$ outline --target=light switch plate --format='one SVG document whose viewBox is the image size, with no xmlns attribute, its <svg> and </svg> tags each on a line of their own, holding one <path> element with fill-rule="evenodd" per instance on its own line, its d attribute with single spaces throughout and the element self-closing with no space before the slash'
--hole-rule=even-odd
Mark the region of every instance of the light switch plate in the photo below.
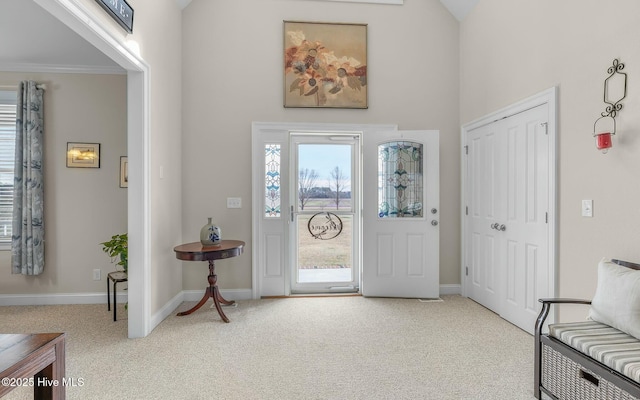
<svg viewBox="0 0 640 400">
<path fill-rule="evenodd" d="M 582 216 L 585 217 L 593 217 L 593 200 L 582 200 Z"/>
</svg>

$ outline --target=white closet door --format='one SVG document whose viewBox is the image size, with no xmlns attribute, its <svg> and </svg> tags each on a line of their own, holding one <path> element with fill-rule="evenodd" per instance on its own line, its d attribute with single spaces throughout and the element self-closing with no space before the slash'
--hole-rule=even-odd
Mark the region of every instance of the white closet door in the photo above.
<svg viewBox="0 0 640 400">
<path fill-rule="evenodd" d="M 505 225 L 505 231 L 500 233 L 504 238 L 503 258 L 505 262 L 504 273 L 505 288 L 501 316 L 528 332 L 532 332 L 538 312 L 539 298 L 548 296 L 548 291 L 545 284 L 548 280 L 548 227 L 547 214 L 548 210 L 549 170 L 548 166 L 549 146 L 546 128 L 547 105 L 546 104 L 504 120 L 507 146 L 506 161 L 506 203 L 504 219 L 500 223 Z"/>
<path fill-rule="evenodd" d="M 465 257 L 468 270 L 467 283 L 467 295 L 524 330 L 532 333 L 538 311 L 538 299 L 551 295 L 552 289 L 549 285 L 549 249 L 550 245 L 548 220 L 550 184 L 548 123 L 549 105 L 545 103 L 508 117 L 469 131 L 467 135 L 468 152 L 466 177 L 468 213 L 466 217 Z"/>
<path fill-rule="evenodd" d="M 467 251 L 469 283 L 468 292 L 469 297 L 488 308 L 497 312 L 500 310 L 500 282 L 502 259 L 501 238 L 500 231 L 494 228 L 497 221 L 503 218 L 505 198 L 500 194 L 504 191 L 505 183 L 505 176 L 502 172 L 505 168 L 504 157 L 499 156 L 505 152 L 501 123 L 486 125 L 469 132 L 467 144 L 468 148 L 467 178 L 470 201 L 468 208 L 468 244 Z"/>
</svg>

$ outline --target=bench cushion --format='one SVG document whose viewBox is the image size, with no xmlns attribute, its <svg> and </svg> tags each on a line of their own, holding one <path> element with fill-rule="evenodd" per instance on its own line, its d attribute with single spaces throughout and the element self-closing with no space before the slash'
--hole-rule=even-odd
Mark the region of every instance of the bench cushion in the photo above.
<svg viewBox="0 0 640 400">
<path fill-rule="evenodd" d="M 563 323 L 549 325 L 549 335 L 556 338 L 564 343 L 615 370 L 635 381 L 640 383 L 640 340 L 621 331 L 604 324 L 594 321 Z"/>
</svg>

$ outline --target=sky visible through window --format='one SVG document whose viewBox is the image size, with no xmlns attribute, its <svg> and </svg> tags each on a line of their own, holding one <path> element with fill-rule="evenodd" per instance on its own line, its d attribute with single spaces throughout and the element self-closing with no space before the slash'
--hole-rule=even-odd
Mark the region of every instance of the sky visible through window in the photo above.
<svg viewBox="0 0 640 400">
<path fill-rule="evenodd" d="M 351 145 L 325 144 L 301 144 L 298 149 L 299 165 L 299 169 L 302 170 L 306 168 L 310 170 L 315 170 L 318 174 L 317 187 L 329 187 L 329 181 L 331 176 L 331 172 L 337 165 L 345 178 L 346 184 L 345 191 L 350 191 L 351 173 Z"/>
</svg>

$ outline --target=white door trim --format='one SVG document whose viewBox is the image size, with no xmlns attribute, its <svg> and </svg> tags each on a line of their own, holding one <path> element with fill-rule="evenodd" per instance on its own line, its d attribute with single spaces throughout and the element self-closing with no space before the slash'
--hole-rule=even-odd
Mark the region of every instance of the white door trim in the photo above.
<svg viewBox="0 0 640 400">
<path fill-rule="evenodd" d="M 145 337 L 153 330 L 150 307 L 151 288 L 150 279 L 151 266 L 150 235 L 150 142 L 149 125 L 150 117 L 149 66 L 140 56 L 132 52 L 125 44 L 122 39 L 111 34 L 105 24 L 97 18 L 78 0 L 33 0 L 39 5 L 126 70 L 128 75 L 127 86 L 127 123 L 129 166 L 130 185 L 128 191 L 128 229 L 130 254 L 129 263 L 135 267 L 129 270 L 128 283 L 130 288 L 128 298 L 128 338 Z"/>
<path fill-rule="evenodd" d="M 264 152 L 262 136 L 269 134 L 279 134 L 284 135 L 279 142 L 284 143 L 289 141 L 289 132 L 293 131 L 301 133 L 306 132 L 361 132 L 364 141 L 367 132 L 383 130 L 390 131 L 398 130 L 396 124 L 351 124 L 329 123 L 273 122 L 252 122 L 252 128 L 252 256 L 252 297 L 257 300 L 262 296 L 263 274 L 268 256 L 265 251 L 264 228 Z M 280 266 L 281 275 L 275 274 L 272 279 L 282 279 L 277 285 L 279 290 L 269 295 L 277 295 L 288 296 L 290 292 L 289 264 Z M 282 239 L 284 246 L 280 260 L 287 260 L 290 254 L 288 245 L 289 237 L 289 230 L 287 226 L 284 230 L 286 236 Z M 283 223 L 287 223 L 290 217 L 290 212 L 288 207 L 281 209 L 281 218 Z M 282 188 L 283 197 L 288 197 L 288 188 Z M 289 166 L 282 166 L 282 171 L 288 174 Z"/>
<path fill-rule="evenodd" d="M 549 206 L 548 225 L 549 232 L 548 249 L 549 280 L 548 285 L 551 297 L 557 295 L 556 279 L 557 275 L 557 88 L 553 87 L 497 111 L 482 117 L 462 126 L 461 131 L 461 180 L 462 184 L 461 193 L 461 258 L 462 262 L 461 271 L 462 295 L 468 297 L 468 288 L 466 270 L 468 264 L 466 248 L 466 233 L 468 228 L 466 224 L 467 200 L 467 159 L 466 155 L 467 133 L 479 127 L 517 114 L 543 104 L 548 104 L 549 119 L 548 120 L 547 131 L 549 138 L 549 195 L 548 202 Z M 553 322 L 553 315 L 548 321 Z"/>
</svg>

